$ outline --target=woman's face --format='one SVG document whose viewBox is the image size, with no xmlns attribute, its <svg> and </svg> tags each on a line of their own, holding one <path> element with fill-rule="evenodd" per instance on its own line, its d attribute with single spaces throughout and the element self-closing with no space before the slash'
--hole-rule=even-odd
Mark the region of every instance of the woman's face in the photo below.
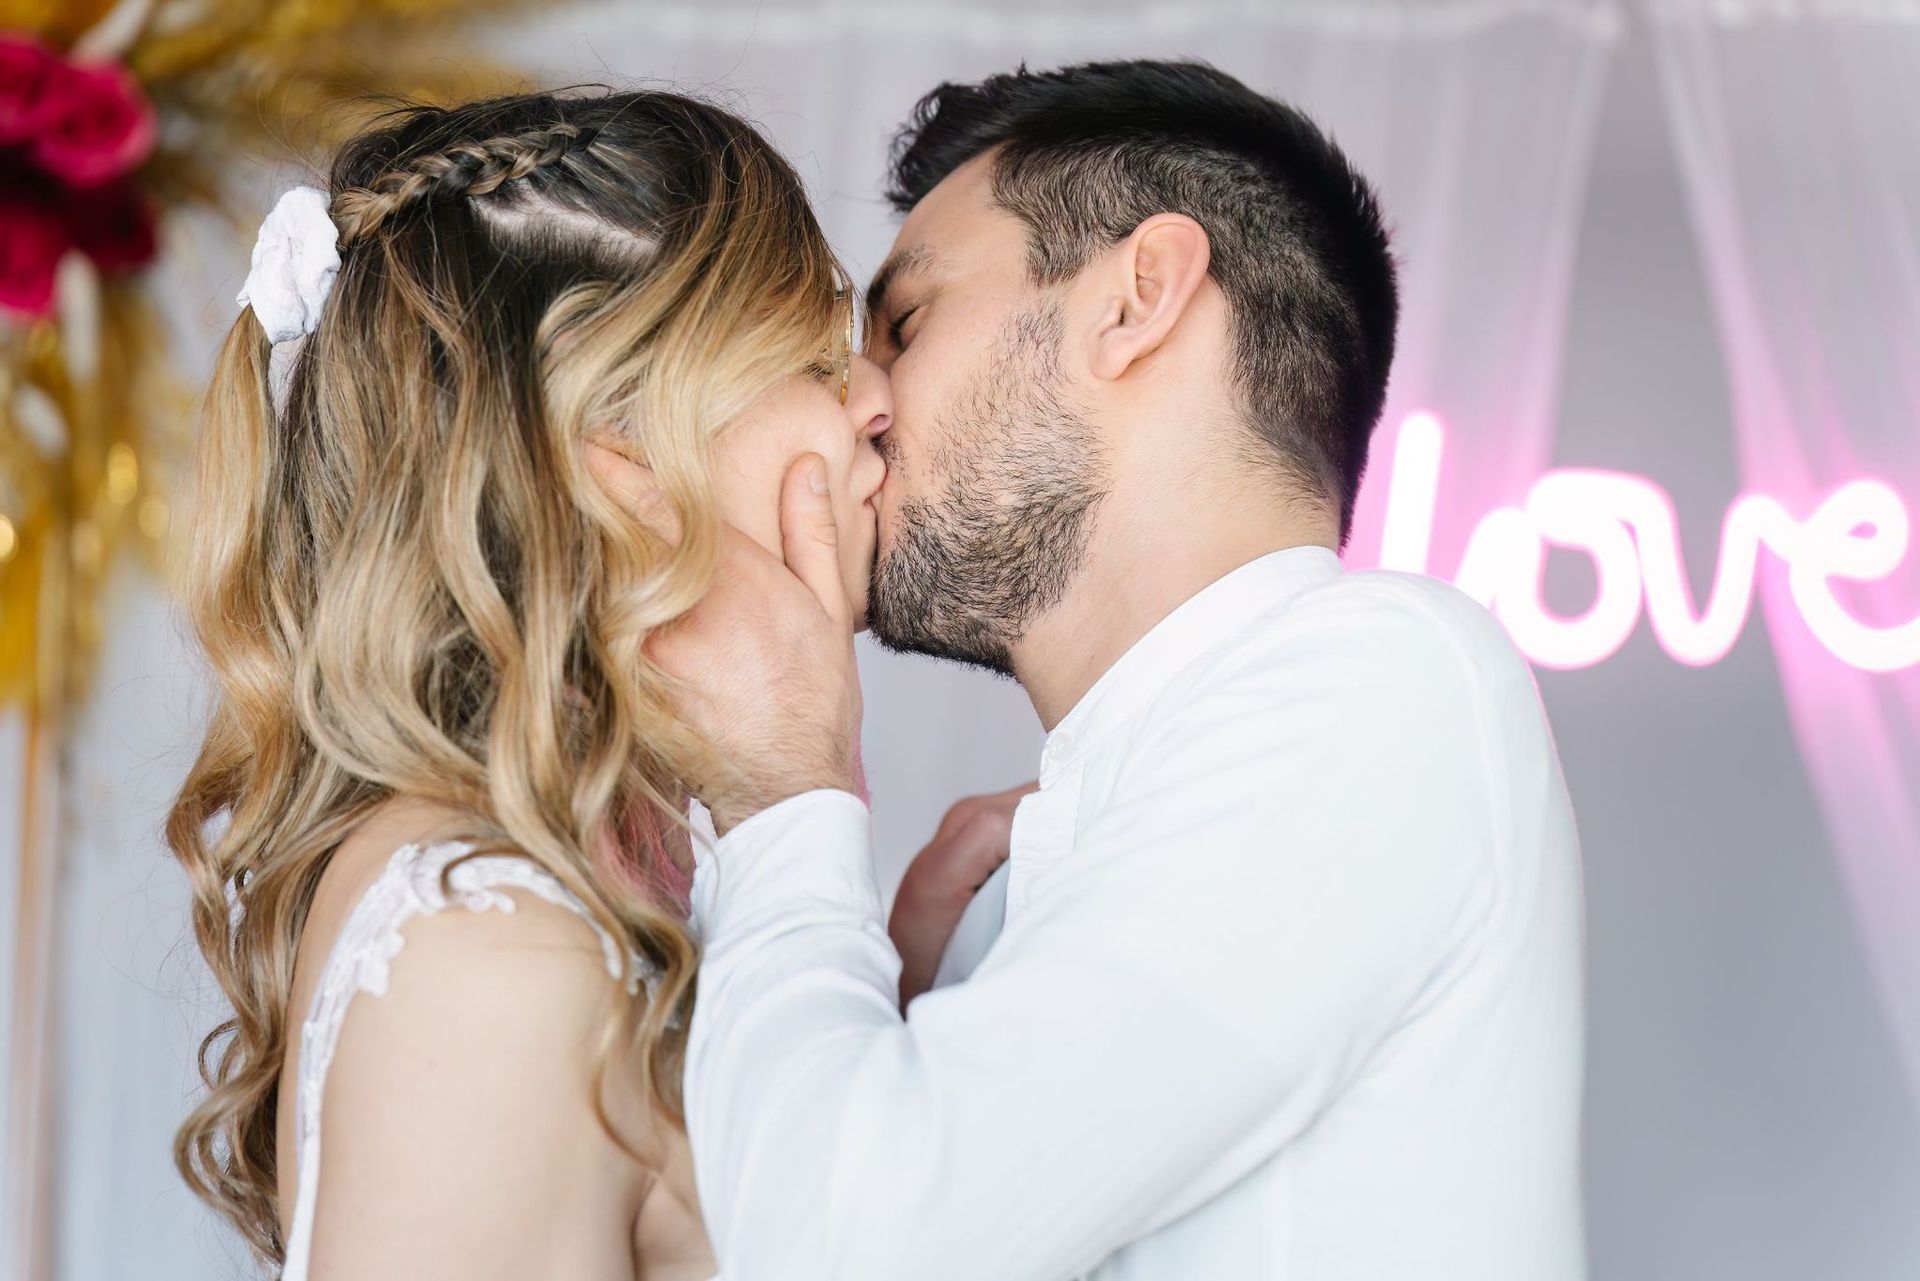
<svg viewBox="0 0 1920 1281">
<path fill-rule="evenodd" d="M 884 371 L 855 354 L 847 404 L 838 403 L 838 383 L 796 374 L 764 395 L 730 425 L 721 442 L 716 480 L 722 517 L 777 556 L 782 552 L 778 505 L 783 481 L 794 460 L 811 451 L 825 459 L 829 491 L 838 529 L 842 573 L 857 625 L 864 629 L 869 581 L 876 545 L 876 511 L 868 502 L 876 496 L 887 472 L 873 441 L 891 425 L 891 394 Z"/>
</svg>

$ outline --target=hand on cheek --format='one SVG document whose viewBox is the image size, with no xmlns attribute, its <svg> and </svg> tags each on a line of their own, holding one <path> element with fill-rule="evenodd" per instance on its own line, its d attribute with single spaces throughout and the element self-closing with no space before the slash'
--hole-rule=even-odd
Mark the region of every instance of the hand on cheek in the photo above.
<svg viewBox="0 0 1920 1281">
<path fill-rule="evenodd" d="M 692 781 L 695 793 L 709 808 L 721 833 L 787 798 L 824 787 L 861 793 L 857 748 L 862 707 L 852 644 L 853 618 L 841 570 L 838 532 L 824 459 L 807 454 L 785 476 L 778 515 L 780 552 L 775 555 L 736 529 L 727 528 L 720 575 L 711 591 L 686 617 L 648 641 L 648 654 L 685 689 L 680 711 L 719 751 L 726 775 Z"/>
</svg>

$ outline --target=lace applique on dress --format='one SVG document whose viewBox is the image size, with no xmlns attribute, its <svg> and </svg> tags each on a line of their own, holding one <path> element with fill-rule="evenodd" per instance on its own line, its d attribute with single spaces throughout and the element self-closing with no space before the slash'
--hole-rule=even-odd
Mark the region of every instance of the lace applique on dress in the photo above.
<svg viewBox="0 0 1920 1281">
<path fill-rule="evenodd" d="M 621 948 L 583 903 L 551 874 L 528 859 L 513 855 L 483 855 L 458 864 L 447 875 L 448 890 L 442 892 L 442 873 L 472 848 L 458 841 L 425 845 L 409 844 L 398 849 L 349 914 L 327 960 L 302 1029 L 298 1062 L 295 1136 L 299 1164 L 293 1216 L 281 1281 L 306 1281 L 320 1158 L 320 1115 L 326 1077 L 351 1001 L 361 991 L 380 997 L 388 991 L 392 961 L 404 948 L 403 926 L 413 918 L 458 906 L 470 911 L 515 912 L 517 903 L 505 890 L 520 888 L 585 918 L 600 939 L 608 973 L 618 981 L 622 976 Z M 657 975 L 639 953 L 629 951 L 633 968 L 625 986 L 636 996 L 643 975 L 651 992 Z"/>
</svg>

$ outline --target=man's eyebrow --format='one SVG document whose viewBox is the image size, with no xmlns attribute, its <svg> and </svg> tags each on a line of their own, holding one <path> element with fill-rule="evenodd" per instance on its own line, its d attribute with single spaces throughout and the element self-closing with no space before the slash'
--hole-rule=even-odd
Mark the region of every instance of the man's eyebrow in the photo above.
<svg viewBox="0 0 1920 1281">
<path fill-rule="evenodd" d="M 873 278 L 866 295 L 866 307 L 869 316 L 880 316 L 889 290 L 898 277 L 929 269 L 939 260 L 933 249 L 923 246 L 914 246 L 896 252 L 887 259 Z"/>
</svg>

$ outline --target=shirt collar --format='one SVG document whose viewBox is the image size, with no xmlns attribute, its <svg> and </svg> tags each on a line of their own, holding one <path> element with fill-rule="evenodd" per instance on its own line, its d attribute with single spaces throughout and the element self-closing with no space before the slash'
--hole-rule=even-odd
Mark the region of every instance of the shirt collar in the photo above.
<svg viewBox="0 0 1920 1281">
<path fill-rule="evenodd" d="M 1040 780 L 1046 786 L 1077 759 L 1086 748 L 1129 719 L 1183 667 L 1241 633 L 1252 622 L 1310 586 L 1338 576 L 1343 571 L 1336 552 L 1319 545 L 1303 545 L 1268 553 L 1235 569 L 1200 590 L 1158 622 L 1111 665 L 1048 735 L 1042 754 Z"/>
</svg>

